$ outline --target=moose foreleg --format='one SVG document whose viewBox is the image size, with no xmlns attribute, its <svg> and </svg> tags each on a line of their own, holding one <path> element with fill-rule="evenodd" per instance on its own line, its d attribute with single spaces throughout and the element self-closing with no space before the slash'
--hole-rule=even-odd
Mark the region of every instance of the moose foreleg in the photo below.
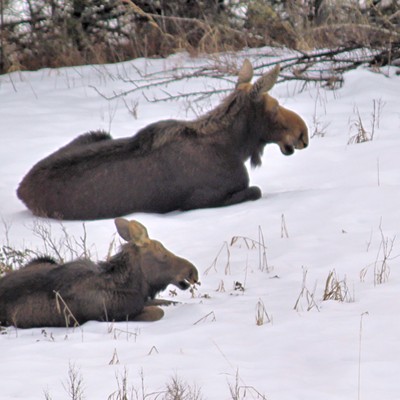
<svg viewBox="0 0 400 400">
<path fill-rule="evenodd" d="M 145 306 L 168 306 L 181 304 L 179 302 L 170 300 L 160 299 L 151 299 L 147 301 L 146 300 Z"/>
<path fill-rule="evenodd" d="M 255 186 L 251 186 L 244 189 L 240 191 L 229 194 L 223 201 L 220 205 L 223 206 L 227 206 L 241 203 L 247 201 L 251 201 L 258 200 L 262 195 L 260 188 L 259 188 Z"/>
<path fill-rule="evenodd" d="M 159 320 L 164 316 L 164 311 L 160 308 L 156 306 L 145 306 L 140 314 L 139 314 L 134 317 L 129 319 L 131 321 L 140 321 L 151 322 Z"/>
<path fill-rule="evenodd" d="M 261 191 L 258 187 L 254 186 L 252 187 L 247 187 L 241 190 L 234 192 L 222 194 L 224 193 L 217 194 L 213 192 L 209 191 L 205 191 L 204 189 L 195 191 L 191 197 L 187 200 L 181 208 L 182 210 L 186 210 L 202 208 L 219 207 L 227 206 L 241 203 L 246 201 L 255 200 L 259 199 L 262 195 Z"/>
</svg>

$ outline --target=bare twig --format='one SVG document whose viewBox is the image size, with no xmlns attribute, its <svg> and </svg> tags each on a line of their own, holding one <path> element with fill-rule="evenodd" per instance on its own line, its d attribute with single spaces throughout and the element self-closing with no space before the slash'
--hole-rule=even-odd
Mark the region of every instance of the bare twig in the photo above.
<svg viewBox="0 0 400 400">
<path fill-rule="evenodd" d="M 216 268 L 218 261 L 219 258 L 224 249 L 226 250 L 227 258 L 227 260 L 225 266 L 225 272 L 226 276 L 229 272 L 230 268 L 230 253 L 229 248 L 227 242 L 224 242 L 220 249 L 218 253 L 209 267 L 204 271 L 204 275 L 207 275 L 210 271 L 213 268 L 216 272 L 217 270 L 217 268 Z"/>
<path fill-rule="evenodd" d="M 301 306 L 301 302 L 304 298 L 306 301 L 306 310 L 309 311 L 315 307 L 319 312 L 319 308 L 315 300 L 315 296 L 316 284 L 314 287 L 313 291 L 311 291 L 307 288 L 306 283 L 308 270 L 303 267 L 303 275 L 302 288 L 298 297 L 295 303 L 294 308 L 297 312 L 298 311 L 302 308 Z"/>
<path fill-rule="evenodd" d="M 361 400 L 361 363 L 362 347 L 362 343 L 363 323 L 363 317 L 370 314 L 367 312 L 363 312 L 365 313 L 362 313 L 360 318 L 359 335 L 359 348 L 358 367 L 358 400 Z"/>
<path fill-rule="evenodd" d="M 287 229 L 286 222 L 284 214 L 282 214 L 281 217 L 281 238 L 289 238 L 288 230 Z"/>
<path fill-rule="evenodd" d="M 79 327 L 80 325 L 67 304 L 62 297 L 58 291 L 54 291 L 52 292 L 56 295 L 55 296 L 57 311 L 64 316 L 65 320 L 66 327 L 72 326 L 71 325 L 71 320 L 73 323 L 73 327 Z"/>
<path fill-rule="evenodd" d="M 215 322 L 216 320 L 215 312 L 211 311 L 203 317 L 194 323 L 193 325 L 196 325 L 200 323 L 200 322 L 204 322 L 209 319 L 210 316 L 211 322 Z"/>
<path fill-rule="evenodd" d="M 101 96 L 109 101 L 138 92 L 150 102 L 174 101 L 187 98 L 192 98 L 200 100 L 215 94 L 222 94 L 230 92 L 234 85 L 235 81 L 232 77 L 237 75 L 241 61 L 239 58 L 233 62 L 227 56 L 227 59 L 218 59 L 207 65 L 196 68 L 182 67 L 173 67 L 156 72 L 145 74 L 136 68 L 138 78 L 132 79 L 127 79 L 119 75 L 115 78 L 129 84 L 134 87 L 119 92 L 115 92 L 111 95 L 106 95 L 94 86 L 90 86 Z M 267 60 L 254 65 L 255 77 L 260 76 L 262 72 L 273 67 L 277 64 L 281 64 L 281 72 L 278 82 L 291 81 L 295 80 L 303 83 L 303 87 L 309 83 L 320 84 L 332 89 L 339 87 L 343 84 L 343 73 L 363 65 L 370 65 L 379 54 L 380 50 L 368 49 L 354 46 L 325 50 L 316 50 L 308 52 L 292 51 L 288 55 L 271 57 L 270 53 L 266 55 L 260 54 L 258 59 Z M 229 87 L 220 89 L 212 88 L 201 91 L 170 93 L 164 92 L 166 96 L 149 98 L 145 92 L 157 87 L 162 88 L 177 82 L 194 78 L 210 78 L 223 80 L 229 83 Z"/>
</svg>

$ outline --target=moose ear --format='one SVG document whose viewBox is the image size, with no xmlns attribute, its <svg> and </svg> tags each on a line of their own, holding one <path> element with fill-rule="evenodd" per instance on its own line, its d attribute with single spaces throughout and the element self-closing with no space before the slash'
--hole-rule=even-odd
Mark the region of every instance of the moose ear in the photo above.
<svg viewBox="0 0 400 400">
<path fill-rule="evenodd" d="M 137 246 L 141 246 L 146 243 L 149 239 L 148 233 L 146 228 L 142 224 L 137 221 L 129 221 L 123 218 L 116 218 L 114 221 L 119 235 L 125 240 L 134 242 Z"/>
<path fill-rule="evenodd" d="M 251 91 L 250 94 L 254 98 L 259 96 L 260 94 L 268 92 L 274 85 L 276 82 L 278 78 L 280 71 L 280 66 L 278 63 L 273 69 L 262 76 L 255 82 Z"/>
<path fill-rule="evenodd" d="M 253 68 L 251 62 L 247 59 L 245 59 L 241 68 L 238 75 L 238 79 L 236 87 L 238 88 L 241 84 L 245 84 L 250 83 L 250 82 L 253 77 Z"/>
<path fill-rule="evenodd" d="M 131 241 L 136 245 L 140 247 L 142 246 L 150 240 L 148 234 L 147 229 L 142 224 L 137 221 L 133 220 L 129 222 L 130 241 Z"/>
</svg>

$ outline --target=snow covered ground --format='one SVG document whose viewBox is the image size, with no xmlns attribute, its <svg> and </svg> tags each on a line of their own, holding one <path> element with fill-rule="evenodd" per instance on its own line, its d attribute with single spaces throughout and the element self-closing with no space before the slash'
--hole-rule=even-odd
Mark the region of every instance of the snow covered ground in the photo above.
<svg viewBox="0 0 400 400">
<path fill-rule="evenodd" d="M 6 329 L 0 336 L 0 399 L 13 399 L 73 398 L 67 393 L 71 374 L 81 378 L 86 399 L 106 399 L 117 389 L 125 370 L 129 384 L 140 391 L 131 398 L 149 399 L 175 377 L 199 388 L 203 399 L 257 398 L 257 392 L 272 400 L 295 400 L 400 399 L 400 301 L 400 248 L 398 235 L 400 231 L 400 111 L 399 104 L 400 78 L 391 67 L 379 74 L 363 68 L 346 73 L 344 88 L 332 91 L 310 86 L 301 92 L 299 83 L 277 84 L 271 93 L 285 106 L 299 113 L 306 120 L 311 132 L 317 131 L 308 148 L 285 158 L 275 145 L 267 146 L 261 168 L 250 171 L 251 183 L 261 187 L 264 196 L 261 200 L 229 207 L 163 215 L 137 214 L 131 216 L 147 226 L 150 236 L 161 241 L 170 250 L 194 263 L 199 270 L 202 284 L 194 295 L 179 291 L 175 299 L 183 304 L 165 310 L 165 318 L 155 323 L 108 323 L 90 322 L 76 329 Z M 99 128 L 111 131 L 114 137 L 128 136 L 151 122 L 168 118 L 194 118 L 194 111 L 205 111 L 220 101 L 220 95 L 195 103 L 187 99 L 154 103 L 147 100 L 181 92 L 234 87 L 234 83 L 210 78 L 185 80 L 151 88 L 142 95 L 141 90 L 109 102 L 101 96 L 133 88 L 133 84 L 119 78 L 139 79 L 138 70 L 162 78 L 173 67 L 199 66 L 211 61 L 179 55 L 162 60 L 142 59 L 116 65 L 79 67 L 0 75 L 0 217 L 3 222 L 0 237 L 0 245 L 8 243 L 17 248 L 43 249 L 43 240 L 32 232 L 35 224 L 44 224 L 58 241 L 66 228 L 68 235 L 78 238 L 83 234 L 83 223 L 37 220 L 24 207 L 15 194 L 16 187 L 27 171 L 39 160 L 81 133 Z M 115 230 L 112 220 L 86 222 L 87 240 L 94 255 L 100 259 L 106 255 Z M 332 270 L 345 301 L 323 300 L 326 282 Z M 356 144 L 347 144 L 357 131 L 360 120 L 368 134 L 375 133 L 372 141 Z M 267 253 L 251 244 L 263 238 Z M 263 60 L 254 52 L 251 58 L 255 64 Z M 161 297 L 171 299 L 169 289 Z M 129 109 L 137 111 L 136 120 Z"/>
</svg>

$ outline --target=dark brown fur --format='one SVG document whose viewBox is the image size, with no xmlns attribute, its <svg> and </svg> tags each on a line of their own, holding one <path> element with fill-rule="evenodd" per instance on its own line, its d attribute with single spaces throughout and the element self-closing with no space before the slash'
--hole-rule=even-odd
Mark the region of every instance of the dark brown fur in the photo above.
<svg viewBox="0 0 400 400">
<path fill-rule="evenodd" d="M 267 92 L 277 78 L 278 71 L 272 71 L 275 75 L 266 74 L 253 85 L 246 81 L 252 77 L 252 70 L 242 75 L 235 91 L 211 112 L 193 121 L 164 120 L 148 125 L 131 138 L 115 139 L 103 132 L 94 132 L 82 135 L 35 165 L 23 179 L 17 191 L 18 196 L 35 215 L 66 219 L 92 219 L 109 218 L 136 212 L 164 212 L 230 205 L 260 198 L 262 193 L 258 187 L 249 187 L 249 178 L 244 162 L 250 158 L 252 166 L 261 166 L 261 157 L 266 144 L 277 143 L 283 154 L 288 155 L 308 145 L 308 136 L 306 124 L 297 114 L 281 106 Z"/>
<path fill-rule="evenodd" d="M 157 293 L 165 289 L 169 284 L 173 284 L 183 290 L 198 282 L 198 273 L 195 267 L 186 260 L 176 256 L 164 248 L 162 244 L 154 240 L 150 240 L 144 227 L 137 222 L 117 218 L 116 223 L 118 232 L 128 243 L 122 246 L 121 250 L 108 261 L 96 263 L 89 260 L 79 260 L 59 265 L 48 258 L 41 258 L 30 263 L 25 267 L 10 273 L 0 279 L 0 325 L 12 325 L 22 328 L 49 326 L 72 326 L 77 323 L 81 324 L 89 320 L 110 321 L 133 320 L 157 320 L 163 316 L 163 310 L 151 304 Z"/>
</svg>

